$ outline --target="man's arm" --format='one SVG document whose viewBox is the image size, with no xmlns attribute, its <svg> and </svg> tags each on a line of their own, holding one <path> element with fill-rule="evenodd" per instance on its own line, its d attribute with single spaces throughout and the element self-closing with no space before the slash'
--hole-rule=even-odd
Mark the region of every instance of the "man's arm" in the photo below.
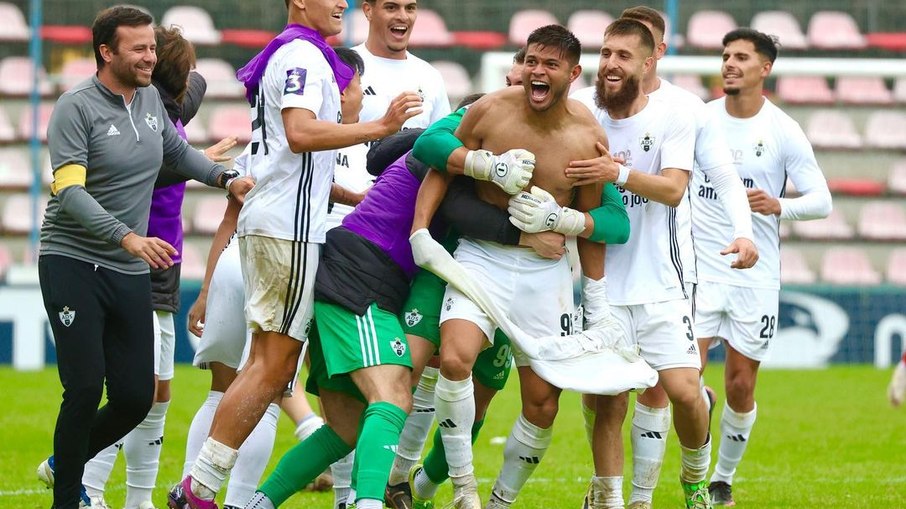
<svg viewBox="0 0 906 509">
<path fill-rule="evenodd" d="M 199 323 L 204 324 L 206 312 L 206 299 L 211 280 L 219 258 L 227 246 L 232 235 L 236 230 L 241 204 L 234 199 L 230 199 L 221 222 L 213 238 L 207 257 L 205 272 L 201 288 L 195 302 L 191 307 L 189 312 L 188 327 L 189 331 L 200 338 L 203 331 L 203 325 L 199 326 Z"/>
<path fill-rule="evenodd" d="M 815 158 L 813 150 L 805 135 L 798 125 L 792 125 L 788 134 L 788 142 L 784 149 L 784 169 L 802 196 L 795 198 L 778 198 L 780 219 L 797 220 L 805 220 L 825 218 L 831 213 L 833 207 L 831 194 L 824 176 Z M 750 194 L 750 204 L 753 199 Z M 753 211 L 757 211 L 753 205 Z"/>
<path fill-rule="evenodd" d="M 582 270 L 584 276 L 593 280 L 599 280 L 604 277 L 605 273 L 604 263 L 605 259 L 605 248 L 603 244 L 581 237 L 577 239 L 577 249 Z M 580 187 L 577 192 L 574 205 L 579 211 L 588 211 L 601 205 L 602 184 L 597 183 Z"/>
</svg>

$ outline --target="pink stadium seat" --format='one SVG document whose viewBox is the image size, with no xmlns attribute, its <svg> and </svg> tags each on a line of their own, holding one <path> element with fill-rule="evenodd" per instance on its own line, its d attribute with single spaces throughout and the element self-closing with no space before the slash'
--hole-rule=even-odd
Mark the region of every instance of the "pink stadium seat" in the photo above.
<svg viewBox="0 0 906 509">
<path fill-rule="evenodd" d="M 248 107 L 241 105 L 222 105 L 216 107 L 212 112 L 209 119 L 208 134 L 211 141 L 216 142 L 224 138 L 231 136 L 237 136 L 239 143 L 248 143 L 251 138 L 251 128 L 250 111 Z"/>
<path fill-rule="evenodd" d="M 852 119 L 845 112 L 834 110 L 817 110 L 810 116 L 806 132 L 809 139 L 816 148 L 837 149 L 857 149 L 863 146 L 862 139 L 856 130 Z"/>
<path fill-rule="evenodd" d="M 33 224 L 31 214 L 32 200 L 28 194 L 16 194 L 9 197 L 5 202 L 0 223 L 4 232 L 12 234 L 25 234 L 31 231 Z M 38 209 L 38 224 L 40 225 L 48 200 L 45 195 L 40 198 Z"/>
<path fill-rule="evenodd" d="M 0 279 L 4 278 L 9 268 L 14 262 L 13 257 L 8 247 L 4 244 L 0 244 Z"/>
<path fill-rule="evenodd" d="M 471 80 L 467 71 L 462 65 L 457 62 L 440 60 L 431 62 L 432 66 L 439 71 L 443 79 L 448 95 L 454 103 L 472 92 L 472 85 Z"/>
<path fill-rule="evenodd" d="M 509 40 L 511 44 L 521 46 L 525 44 L 528 37 L 531 32 L 540 27 L 553 24 L 560 24 L 555 16 L 546 10 L 536 9 L 526 9 L 515 12 L 510 20 L 509 29 Z"/>
<path fill-rule="evenodd" d="M 691 46 L 700 49 L 723 49 L 722 40 L 725 34 L 733 29 L 737 28 L 737 24 L 731 15 L 725 11 L 713 10 L 701 10 L 694 13 L 689 19 L 686 34 L 686 42 Z"/>
<path fill-rule="evenodd" d="M 209 196 L 199 199 L 192 215 L 192 231 L 197 234 L 212 235 L 215 233 L 223 217 L 227 204 L 227 200 L 219 194 L 214 196 Z"/>
<path fill-rule="evenodd" d="M 888 188 L 890 192 L 900 194 L 906 194 L 906 159 L 900 159 L 893 163 L 890 169 L 888 180 Z"/>
<path fill-rule="evenodd" d="M 7 143 L 16 140 L 16 133 L 12 123 L 4 108 L 0 107 L 0 143 Z"/>
<path fill-rule="evenodd" d="M 894 84 L 893 93 L 893 97 L 896 102 L 901 103 L 906 103 L 906 76 L 901 76 L 896 79 Z"/>
<path fill-rule="evenodd" d="M 864 205 L 860 212 L 858 227 L 859 235 L 865 238 L 876 240 L 906 240 L 906 212 L 899 203 L 892 201 L 873 201 Z"/>
<path fill-rule="evenodd" d="M 244 86 L 236 79 L 236 71 L 231 64 L 224 60 L 217 58 L 202 58 L 197 60 L 195 71 L 205 78 L 207 84 L 206 97 L 217 98 L 240 98 L 244 97 Z"/>
<path fill-rule="evenodd" d="M 260 49 L 266 46 L 274 37 L 276 33 L 267 30 L 249 29 L 225 29 L 221 31 L 221 42 L 247 48 Z M 329 37 L 327 42 L 333 45 L 340 45 L 340 42 L 334 44 Z"/>
<path fill-rule="evenodd" d="M 197 116 L 185 126 L 184 125 L 187 136 L 187 141 L 191 144 L 201 146 L 206 149 L 209 139 L 209 137 L 202 120 L 199 116 Z"/>
<path fill-rule="evenodd" d="M 807 36 L 812 47 L 822 49 L 863 49 L 867 47 L 867 43 L 860 31 L 854 19 L 849 13 L 840 11 L 818 11 L 813 14 L 808 25 Z"/>
<path fill-rule="evenodd" d="M 862 285 L 872 285 L 881 283 L 881 274 L 873 268 L 865 252 L 857 247 L 831 247 L 825 253 L 822 261 L 821 272 L 821 277 L 824 282 L 835 284 Z"/>
<path fill-rule="evenodd" d="M 584 50 L 589 49 L 597 49 L 601 47 L 603 40 L 604 31 L 614 20 L 613 16 L 605 12 L 598 10 L 577 10 L 570 15 L 567 22 L 567 27 L 579 40 Z"/>
<path fill-rule="evenodd" d="M 816 278 L 815 274 L 809 267 L 804 256 L 798 249 L 791 247 L 781 246 L 780 252 L 781 282 L 784 284 L 810 284 L 815 282 Z"/>
<path fill-rule="evenodd" d="M 790 12 L 778 10 L 779 11 L 765 11 L 757 13 L 752 19 L 751 26 L 754 29 L 764 33 L 777 36 L 782 48 L 786 49 L 799 50 L 806 49 L 809 45 L 798 21 Z"/>
<path fill-rule="evenodd" d="M 7 2 L 0 2 L 0 20 L 2 20 L 3 28 L 0 32 L 0 41 L 6 42 L 19 41 L 24 42 L 29 40 L 30 34 L 29 26 L 21 10 L 14 4 Z"/>
<path fill-rule="evenodd" d="M 706 101 L 710 99 L 710 92 L 702 83 L 701 76 L 696 74 L 679 74 L 671 77 L 671 83 L 684 89 L 692 93 Z"/>
<path fill-rule="evenodd" d="M 838 100 L 850 104 L 877 104 L 886 105 L 893 103 L 893 97 L 890 91 L 886 87 L 884 80 L 880 77 L 870 77 L 842 76 L 837 78 L 836 91 Z"/>
<path fill-rule="evenodd" d="M 31 93 L 32 88 L 32 84 L 35 68 L 30 58 L 22 56 L 11 56 L 3 59 L 0 63 L 0 95 L 25 96 Z M 39 92 L 43 97 L 52 94 L 52 87 L 46 77 L 46 73 L 43 67 L 38 67 L 38 86 Z"/>
<path fill-rule="evenodd" d="M 185 280 L 193 280 L 200 281 L 204 279 L 205 268 L 206 262 L 206 258 L 195 244 L 191 242 L 184 242 L 181 256 L 182 260 L 180 270 L 181 278 Z"/>
<path fill-rule="evenodd" d="M 443 18 L 435 11 L 428 9 L 419 9 L 416 23 L 413 28 L 410 38 L 410 45 L 417 47 L 446 47 L 453 44 L 453 36 L 449 31 Z"/>
<path fill-rule="evenodd" d="M 833 209 L 828 218 L 806 221 L 798 221 L 794 222 L 792 227 L 797 236 L 804 239 L 850 239 L 854 237 L 853 228 L 847 223 L 845 218 L 842 213 L 837 209 Z"/>
<path fill-rule="evenodd" d="M 63 66 L 60 75 L 60 91 L 64 92 L 70 89 L 74 86 L 89 78 L 97 72 L 97 65 L 94 58 L 80 58 L 68 60 Z"/>
<path fill-rule="evenodd" d="M 209 13 L 204 9 L 200 7 L 182 5 L 172 7 L 165 12 L 161 20 L 160 25 L 166 27 L 173 25 L 180 27 L 185 38 L 195 44 L 204 45 L 218 45 L 221 41 L 221 35 L 219 31 L 215 29 L 213 21 Z"/>
<path fill-rule="evenodd" d="M 906 113 L 898 111 L 879 110 L 871 113 L 867 119 L 865 135 L 865 144 L 869 147 L 873 147 L 887 149 L 906 149 Z"/>
<path fill-rule="evenodd" d="M 5 189 L 12 189 L 25 190 L 32 184 L 33 178 L 28 148 L 4 148 L 0 150 L 0 188 Z"/>
<path fill-rule="evenodd" d="M 39 112 L 37 129 L 38 139 L 43 143 L 47 141 L 47 131 L 51 115 L 54 105 L 50 103 L 42 103 L 39 107 Z M 32 133 L 32 120 L 33 118 L 32 109 L 30 106 L 23 109 L 19 125 L 19 135 L 23 141 L 31 139 Z"/>
<path fill-rule="evenodd" d="M 834 96 L 825 77 L 821 76 L 781 76 L 777 78 L 777 94 L 780 99 L 785 102 L 795 104 L 832 104 L 834 101 Z"/>
<path fill-rule="evenodd" d="M 902 285 L 906 285 L 906 248 L 897 248 L 892 251 L 889 256 L 886 273 L 887 273 L 887 281 L 892 284 Z"/>
</svg>

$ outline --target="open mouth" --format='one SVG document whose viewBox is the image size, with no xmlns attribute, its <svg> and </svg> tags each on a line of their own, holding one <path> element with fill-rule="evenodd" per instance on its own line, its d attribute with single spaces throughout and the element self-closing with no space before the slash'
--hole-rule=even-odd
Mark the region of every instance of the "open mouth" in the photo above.
<svg viewBox="0 0 906 509">
<path fill-rule="evenodd" d="M 335 13 L 331 15 L 332 18 L 338 21 L 342 21 L 343 16 L 343 12 L 338 12 L 340 13 Z"/>
<path fill-rule="evenodd" d="M 404 38 L 408 31 L 408 26 L 404 25 L 395 25 L 390 27 L 390 32 L 395 36 L 399 38 Z"/>
<path fill-rule="evenodd" d="M 543 101 L 548 95 L 550 91 L 550 84 L 540 81 L 531 81 L 531 96 L 534 101 L 539 102 Z"/>
</svg>

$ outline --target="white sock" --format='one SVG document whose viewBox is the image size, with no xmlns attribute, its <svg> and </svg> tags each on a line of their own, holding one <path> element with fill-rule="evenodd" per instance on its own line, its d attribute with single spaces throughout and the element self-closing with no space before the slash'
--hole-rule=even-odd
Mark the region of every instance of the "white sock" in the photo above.
<svg viewBox="0 0 906 509">
<path fill-rule="evenodd" d="M 239 507 L 244 507 L 255 493 L 262 475 L 268 463 L 273 449 L 280 409 L 277 404 L 271 403 L 262 418 L 239 449 L 239 454 L 229 478 L 224 504 Z"/>
<path fill-rule="evenodd" d="M 595 409 L 587 407 L 584 401 L 581 403 L 582 407 L 582 412 L 587 440 L 590 448 L 593 447 L 594 425 L 596 417 Z"/>
<path fill-rule="evenodd" d="M 162 446 L 166 415 L 169 406 L 168 402 L 154 402 L 146 418 L 125 436 L 123 450 L 126 461 L 127 489 L 125 509 L 137 509 L 142 502 L 151 502 L 159 467 L 159 459 Z"/>
<path fill-rule="evenodd" d="M 434 420 L 435 408 L 434 409 L 435 389 L 439 374 L 439 369 L 431 367 L 425 367 L 413 395 L 413 404 L 401 434 L 395 460 L 391 470 L 388 483 L 394 485 L 407 482 L 409 470 L 418 462 Z"/>
<path fill-rule="evenodd" d="M 330 475 L 333 476 L 333 503 L 334 509 L 338 509 L 342 503 L 344 505 L 349 497 L 349 492 L 352 485 L 352 466 L 355 461 L 355 448 L 352 451 L 341 459 L 330 466 Z"/>
<path fill-rule="evenodd" d="M 192 479 L 190 488 L 197 497 L 207 500 L 213 500 L 225 481 L 237 459 L 238 454 L 237 450 L 218 442 L 209 436 L 201 449 L 195 462 L 190 471 Z"/>
<path fill-rule="evenodd" d="M 630 504 L 637 501 L 651 502 L 654 490 L 657 485 L 667 445 L 667 438 L 671 423 L 671 416 L 669 407 L 661 408 L 651 408 L 636 401 L 632 421 L 631 434 L 633 474 L 632 483 L 633 488 L 629 500 Z"/>
<path fill-rule="evenodd" d="M 551 443 L 552 437 L 552 427 L 544 429 L 530 423 L 521 412 L 506 442 L 504 454 L 504 462 L 493 489 L 493 494 L 503 501 L 512 504 L 522 487 L 537 467 Z"/>
<path fill-rule="evenodd" d="M 367 499 L 359 499 L 356 503 L 356 509 L 383 509 L 384 507 L 383 500 Z"/>
<path fill-rule="evenodd" d="M 192 421 L 187 435 L 185 459 L 184 467 L 182 477 L 187 477 L 203 445 L 209 434 L 214 415 L 218 405 L 224 394 L 223 392 L 215 391 L 209 391 L 207 398 L 196 413 Z"/>
<path fill-rule="evenodd" d="M 719 448 L 718 459 L 710 482 L 721 481 L 731 484 L 737 468 L 744 454 L 756 417 L 757 405 L 748 413 L 737 413 L 725 404 L 720 423 L 721 441 Z"/>
<path fill-rule="evenodd" d="M 349 491 L 346 501 L 346 506 L 349 507 L 353 507 L 355 503 L 356 495 L 356 491 L 354 488 L 350 488 Z"/>
<path fill-rule="evenodd" d="M 435 391 L 435 400 L 436 416 L 444 445 L 451 481 L 455 484 L 457 479 L 474 474 L 471 443 L 471 431 L 475 417 L 474 389 L 471 377 L 460 381 L 452 381 L 439 374 Z"/>
<path fill-rule="evenodd" d="M 311 413 L 299 422 L 294 433 L 295 436 L 300 442 L 306 439 L 319 428 L 324 425 L 324 420 L 316 414 Z"/>
<path fill-rule="evenodd" d="M 592 479 L 592 485 L 593 495 L 595 499 L 594 507 L 604 509 L 621 509 L 624 507 L 622 491 L 623 476 L 603 477 L 594 476 Z"/>
<path fill-rule="evenodd" d="M 83 474 L 82 481 L 88 495 L 93 500 L 103 498 L 106 484 L 116 460 L 117 454 L 123 445 L 122 440 L 102 450 L 93 458 L 86 463 Z"/>
<path fill-rule="evenodd" d="M 436 495 L 439 485 L 433 482 L 428 476 L 422 468 L 415 476 L 413 490 L 420 498 L 427 499 L 433 499 Z"/>
<path fill-rule="evenodd" d="M 706 443 L 698 449 L 690 449 L 681 445 L 681 481 L 689 483 L 698 483 L 704 479 L 710 466 L 711 442 L 710 434 L 706 439 Z"/>
<path fill-rule="evenodd" d="M 255 492 L 251 498 L 247 503 L 236 507 L 243 507 L 246 509 L 276 509 L 272 502 L 270 500 L 264 493 L 260 492 Z"/>
</svg>

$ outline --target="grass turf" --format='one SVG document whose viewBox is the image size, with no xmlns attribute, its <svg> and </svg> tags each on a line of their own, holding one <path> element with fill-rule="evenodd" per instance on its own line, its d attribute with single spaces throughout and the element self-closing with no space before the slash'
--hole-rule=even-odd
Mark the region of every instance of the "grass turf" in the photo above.
<svg viewBox="0 0 906 509">
<path fill-rule="evenodd" d="M 760 374 L 757 391 L 758 417 L 749 446 L 733 485 L 738 507 L 765 508 L 831 508 L 906 507 L 906 409 L 890 409 L 884 394 L 890 372 L 865 366 L 843 366 L 824 370 L 802 371 L 765 371 Z M 49 508 L 52 496 L 35 478 L 36 465 L 51 452 L 52 436 L 61 390 L 55 369 L 20 373 L 4 367 L 0 372 L 0 429 L 3 433 L 0 457 L 0 506 L 20 509 Z M 577 394 L 564 394 L 551 448 L 515 504 L 515 508 L 579 508 L 592 468 Z M 155 499 L 158 508 L 164 508 L 167 488 L 179 478 L 182 469 L 185 438 L 192 416 L 206 396 L 209 379 L 205 372 L 179 365 L 173 385 L 173 399 L 167 419 L 166 433 Z M 506 437 L 519 409 L 518 386 L 515 377 L 494 403 L 476 447 L 475 460 L 482 498 L 487 498 L 502 459 L 502 437 Z M 655 508 L 682 508 L 681 490 L 678 484 L 679 454 L 675 432 L 671 433 L 661 481 L 655 493 Z M 286 508 L 332 508 L 332 493 L 300 493 L 285 504 Z M 107 490 L 107 502 L 121 509 L 125 496 L 123 460 L 121 454 Z M 718 407 L 714 414 L 715 446 L 713 457 L 717 458 L 717 432 L 722 401 L 721 366 L 716 364 L 708 367 L 707 379 L 718 393 Z M 270 469 L 294 441 L 290 421 L 282 416 Z M 447 486 L 438 493 L 438 508 L 450 500 L 452 494 Z M 624 494 L 628 498 L 631 467 L 627 466 Z"/>
</svg>

